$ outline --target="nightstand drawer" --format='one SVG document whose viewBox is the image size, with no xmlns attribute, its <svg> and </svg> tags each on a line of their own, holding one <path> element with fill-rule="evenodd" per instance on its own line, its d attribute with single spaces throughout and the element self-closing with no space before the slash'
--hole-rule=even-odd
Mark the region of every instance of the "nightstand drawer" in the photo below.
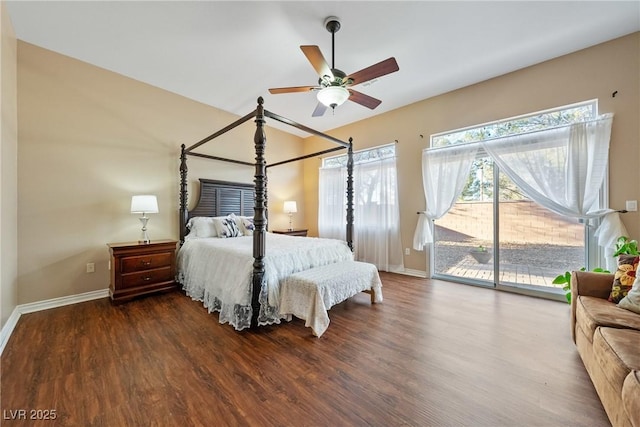
<svg viewBox="0 0 640 427">
<path fill-rule="evenodd" d="M 128 288 L 142 286 L 174 280 L 171 267 L 167 266 L 168 267 L 125 274 L 122 275 L 122 288 Z"/>
<path fill-rule="evenodd" d="M 165 253 L 150 254 L 141 256 L 126 257 L 121 259 L 122 265 L 121 269 L 122 273 L 128 273 L 170 266 L 173 258 L 173 253 Z"/>
<path fill-rule="evenodd" d="M 145 244 L 137 242 L 123 243 L 108 243 L 111 257 L 111 269 L 109 291 L 112 302 L 119 303 L 127 301 L 137 297 L 162 292 L 166 292 L 178 289 L 175 281 L 176 265 L 176 247 L 178 242 L 174 240 L 160 240 Z"/>
</svg>

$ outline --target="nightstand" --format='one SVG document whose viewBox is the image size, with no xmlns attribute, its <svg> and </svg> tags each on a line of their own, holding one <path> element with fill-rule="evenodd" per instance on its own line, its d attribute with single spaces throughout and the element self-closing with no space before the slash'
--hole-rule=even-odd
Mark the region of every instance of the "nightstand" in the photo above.
<svg viewBox="0 0 640 427">
<path fill-rule="evenodd" d="M 171 240 L 159 240 L 146 244 L 134 242 L 126 243 L 112 243 L 108 245 L 111 256 L 110 262 L 111 268 L 109 292 L 112 302 L 117 303 L 126 301 L 135 297 L 159 292 L 175 290 L 177 288 L 175 280 L 176 266 L 176 249 L 177 241 Z"/>
<path fill-rule="evenodd" d="M 296 229 L 292 230 L 272 230 L 273 233 L 279 234 L 283 234 L 293 236 L 299 236 L 306 237 L 307 235 L 307 229 Z"/>
</svg>

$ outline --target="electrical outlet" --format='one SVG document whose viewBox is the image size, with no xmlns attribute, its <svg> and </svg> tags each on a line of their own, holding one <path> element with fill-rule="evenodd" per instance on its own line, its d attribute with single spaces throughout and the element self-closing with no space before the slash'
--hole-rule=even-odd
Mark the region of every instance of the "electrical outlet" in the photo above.
<svg viewBox="0 0 640 427">
<path fill-rule="evenodd" d="M 405 248 L 405 255 L 410 255 L 410 248 Z"/>
<path fill-rule="evenodd" d="M 94 273 L 95 271 L 95 264 L 93 263 L 87 263 L 86 266 L 86 273 Z"/>
</svg>

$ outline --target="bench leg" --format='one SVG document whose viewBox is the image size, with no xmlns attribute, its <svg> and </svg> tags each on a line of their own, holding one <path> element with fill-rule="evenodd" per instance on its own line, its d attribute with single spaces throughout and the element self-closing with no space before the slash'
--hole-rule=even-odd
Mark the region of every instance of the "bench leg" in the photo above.
<svg viewBox="0 0 640 427">
<path fill-rule="evenodd" d="M 371 303 L 372 304 L 376 303 L 375 302 L 375 292 L 372 288 L 371 290 L 364 290 L 363 292 L 368 294 L 370 295 Z"/>
</svg>

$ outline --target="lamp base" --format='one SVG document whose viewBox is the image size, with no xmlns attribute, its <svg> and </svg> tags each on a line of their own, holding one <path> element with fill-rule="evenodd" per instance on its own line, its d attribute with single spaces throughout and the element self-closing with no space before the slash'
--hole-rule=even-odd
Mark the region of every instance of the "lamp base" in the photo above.
<svg viewBox="0 0 640 427">
<path fill-rule="evenodd" d="M 139 244 L 150 244 L 151 242 L 147 233 L 147 228 L 146 228 L 149 218 L 145 216 L 144 216 L 139 218 L 139 219 L 142 224 L 141 237 L 138 241 Z"/>
</svg>

